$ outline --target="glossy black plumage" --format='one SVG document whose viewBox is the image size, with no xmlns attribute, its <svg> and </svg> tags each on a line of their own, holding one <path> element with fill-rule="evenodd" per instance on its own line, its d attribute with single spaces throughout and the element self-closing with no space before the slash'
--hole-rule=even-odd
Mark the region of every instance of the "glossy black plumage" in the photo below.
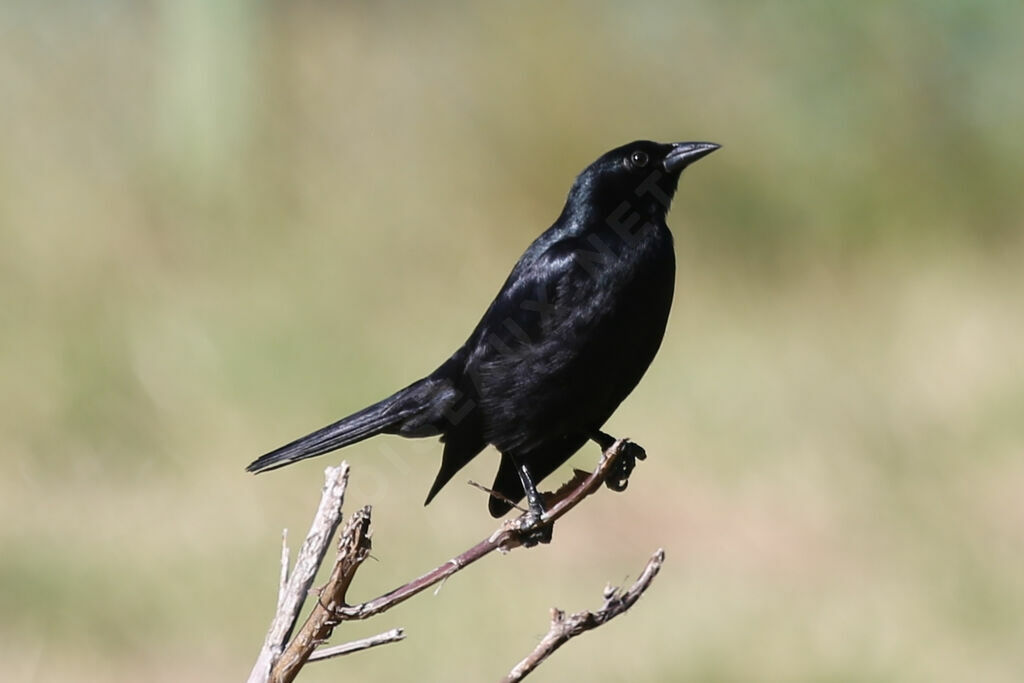
<svg viewBox="0 0 1024 683">
<path fill-rule="evenodd" d="M 441 436 L 444 446 L 441 467 L 427 497 L 427 504 L 451 477 L 490 443 L 502 454 L 493 490 L 516 502 L 524 496 L 523 468 L 539 482 L 591 439 L 606 439 L 599 429 L 643 376 L 661 343 L 672 301 L 675 265 L 672 238 L 664 219 L 684 167 L 718 148 L 712 143 L 662 144 L 639 140 L 604 154 L 576 178 L 559 219 L 527 248 L 467 341 L 434 372 L 382 401 L 259 458 L 247 468 L 256 473 L 331 451 L 383 432 L 410 437 Z M 497 517 L 511 506 L 499 497 L 491 497 L 488 509 Z"/>
</svg>

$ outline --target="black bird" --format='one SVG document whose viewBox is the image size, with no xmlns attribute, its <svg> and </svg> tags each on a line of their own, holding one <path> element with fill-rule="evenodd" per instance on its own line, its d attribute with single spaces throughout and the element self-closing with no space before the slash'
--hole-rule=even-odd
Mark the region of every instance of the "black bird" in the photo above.
<svg viewBox="0 0 1024 683">
<path fill-rule="evenodd" d="M 615 440 L 599 429 L 640 380 L 661 344 L 673 296 L 675 263 L 672 236 L 664 220 L 683 168 L 719 148 L 715 143 L 689 142 L 671 144 L 637 141 L 605 153 L 576 178 L 558 220 L 529 246 L 466 342 L 435 371 L 385 399 L 257 459 L 246 469 L 261 472 L 341 448 L 381 433 L 413 437 L 440 436 L 445 445 L 440 469 L 426 499 L 426 504 L 465 465 L 491 443 L 502 455 L 488 507 L 494 517 L 502 516 L 526 494 L 533 516 L 544 511 L 534 483 L 546 477 L 591 439 L 604 449 Z"/>
</svg>

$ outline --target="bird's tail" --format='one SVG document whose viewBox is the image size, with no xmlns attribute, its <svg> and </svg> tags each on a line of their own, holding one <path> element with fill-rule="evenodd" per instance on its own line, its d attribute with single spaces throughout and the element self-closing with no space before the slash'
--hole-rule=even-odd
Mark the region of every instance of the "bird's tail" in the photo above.
<svg viewBox="0 0 1024 683">
<path fill-rule="evenodd" d="M 385 399 L 264 455 L 247 466 L 247 471 L 258 473 L 271 470 L 308 458 L 323 454 L 358 442 L 381 433 L 404 433 L 416 431 L 409 436 L 427 436 L 438 432 L 422 419 L 435 407 L 430 399 L 437 395 L 436 388 L 429 386 L 432 380 L 421 380 Z M 419 425 L 415 430 L 410 424 Z"/>
</svg>

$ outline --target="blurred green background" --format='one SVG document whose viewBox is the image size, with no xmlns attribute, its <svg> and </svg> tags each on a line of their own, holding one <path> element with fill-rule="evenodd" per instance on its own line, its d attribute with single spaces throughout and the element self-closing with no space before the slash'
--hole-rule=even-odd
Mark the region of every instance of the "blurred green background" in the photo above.
<svg viewBox="0 0 1024 683">
<path fill-rule="evenodd" d="M 552 546 L 492 558 L 380 619 L 339 629 L 337 641 L 404 625 L 405 643 L 308 668 L 301 680 L 495 680 L 546 632 L 548 607 L 596 608 L 605 582 L 629 582 L 659 545 L 669 557 L 654 587 L 629 615 L 568 645 L 536 674 L 537 680 L 726 681 L 1018 681 L 1024 679 L 1024 179 L 1024 4 L 997 0 L 836 3 L 360 3 L 178 0 L 21 3 L 0 4 L 0 435 L 0 662 L 9 681 L 218 681 L 243 679 L 257 653 L 275 603 L 280 529 L 304 535 L 330 456 L 255 479 L 241 470 L 254 456 L 364 405 L 430 370 L 465 338 L 526 244 L 555 218 L 574 175 L 604 150 L 636 138 L 714 140 L 725 148 L 686 173 L 671 214 L 680 265 L 675 308 L 661 356 L 607 428 L 643 443 L 650 455 L 621 497 L 603 492 L 557 526 Z M 344 451 L 354 470 L 347 506 L 375 505 L 375 556 L 352 588 L 354 598 L 369 598 L 448 558 L 493 530 L 482 493 L 459 482 L 491 479 L 497 457 L 483 455 L 428 508 L 419 507 L 440 459 L 437 442 L 383 437 Z M 590 468 L 598 453 L 590 447 L 573 464 Z"/>
</svg>

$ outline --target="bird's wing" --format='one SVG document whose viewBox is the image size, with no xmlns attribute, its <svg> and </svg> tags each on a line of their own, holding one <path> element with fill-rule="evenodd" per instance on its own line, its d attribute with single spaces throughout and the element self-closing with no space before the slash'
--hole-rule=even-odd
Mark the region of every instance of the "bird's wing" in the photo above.
<svg viewBox="0 0 1024 683">
<path fill-rule="evenodd" d="M 447 482 L 489 443 L 488 416 L 494 412 L 494 406 L 515 392 L 514 377 L 520 373 L 509 363 L 521 364 L 525 358 L 541 356 L 540 348 L 558 337 L 551 332 L 563 322 L 569 310 L 564 300 L 574 268 L 572 252 L 564 245 L 544 248 L 535 243 L 519 261 L 467 341 L 434 375 L 451 379 L 462 397 L 461 405 L 451 411 L 448 417 L 451 424 L 445 431 L 445 446 L 441 466 L 426 499 L 427 504 Z"/>
<path fill-rule="evenodd" d="M 565 240 L 554 244 L 539 252 L 525 257 L 518 263 L 476 328 L 468 343 L 471 355 L 469 362 L 492 360 L 496 357 L 548 344 L 552 341 L 564 342 L 577 328 L 592 320 L 596 296 L 600 298 L 596 280 L 581 264 L 579 252 L 571 241 Z"/>
<path fill-rule="evenodd" d="M 479 401 L 482 433 L 485 439 L 503 451 L 517 452 L 534 448 L 536 439 L 559 432 L 563 426 L 550 421 L 576 422 L 574 415 L 586 399 L 580 392 L 586 392 L 602 368 L 595 366 L 595 345 L 602 345 L 600 325 L 609 315 L 609 287 L 581 263 L 571 241 L 562 241 L 520 262 L 470 338 L 467 348 L 464 380 L 471 384 Z"/>
</svg>

